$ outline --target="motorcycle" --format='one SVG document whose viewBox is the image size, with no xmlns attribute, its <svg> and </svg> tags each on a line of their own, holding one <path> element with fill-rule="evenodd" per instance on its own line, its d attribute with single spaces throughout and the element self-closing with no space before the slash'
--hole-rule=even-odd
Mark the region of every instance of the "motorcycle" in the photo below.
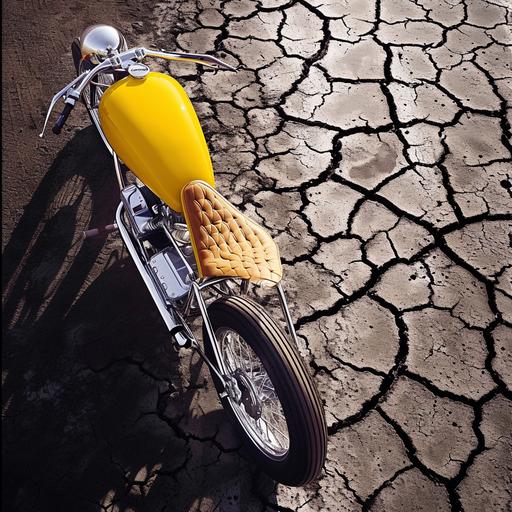
<svg viewBox="0 0 512 512">
<path fill-rule="evenodd" d="M 84 232 L 85 238 L 113 231 L 118 232 L 146 286 L 177 348 L 192 348 L 198 352 L 209 369 L 222 405 L 227 412 L 252 459 L 275 481 L 292 486 L 305 485 L 318 477 L 325 460 L 327 435 L 323 406 L 313 381 L 297 349 L 297 338 L 281 281 L 282 273 L 279 249 L 267 231 L 232 205 L 215 187 L 214 175 L 206 141 L 193 106 L 182 86 L 168 74 L 153 72 L 143 61 L 153 58 L 190 62 L 235 72 L 233 67 L 211 55 L 175 52 L 138 47 L 128 48 L 126 39 L 117 28 L 107 25 L 92 25 L 72 42 L 71 50 L 77 77 L 52 97 L 41 134 L 42 138 L 54 106 L 62 99 L 64 107 L 53 127 L 53 133 L 59 134 L 76 103 L 81 99 L 111 156 L 120 190 L 120 202 L 112 225 Z M 284 319 L 282 328 L 263 307 L 255 290 L 260 287 L 276 292 Z M 202 318 L 202 346 L 193 332 L 189 322 L 200 314 Z"/>
</svg>

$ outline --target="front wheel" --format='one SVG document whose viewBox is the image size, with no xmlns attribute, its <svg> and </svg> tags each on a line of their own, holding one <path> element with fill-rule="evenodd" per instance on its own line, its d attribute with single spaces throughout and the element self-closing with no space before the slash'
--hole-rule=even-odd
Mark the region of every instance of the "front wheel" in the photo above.
<svg viewBox="0 0 512 512">
<path fill-rule="evenodd" d="M 252 458 L 267 474 L 280 483 L 292 486 L 303 485 L 318 477 L 325 459 L 327 436 L 323 408 L 311 377 L 297 351 L 290 343 L 283 332 L 261 306 L 245 297 L 232 296 L 216 300 L 207 309 L 218 344 L 218 351 L 223 359 L 229 381 L 228 389 L 224 390 L 218 378 L 212 375 L 223 405 L 231 417 Z M 203 328 L 206 356 L 215 362 L 215 354 L 205 328 Z"/>
</svg>

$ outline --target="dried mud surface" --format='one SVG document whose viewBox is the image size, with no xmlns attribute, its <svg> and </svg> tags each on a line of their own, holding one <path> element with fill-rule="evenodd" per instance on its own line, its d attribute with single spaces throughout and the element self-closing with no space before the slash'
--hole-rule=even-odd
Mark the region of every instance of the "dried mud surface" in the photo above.
<svg viewBox="0 0 512 512">
<path fill-rule="evenodd" d="M 3 3 L 3 188 L 4 324 L 3 367 L 4 497 L 8 510 L 39 511 L 418 511 L 512 511 L 512 186 L 510 104 L 512 90 L 510 4 L 505 0 L 260 0 L 214 0 L 147 2 L 40 2 Z M 80 242 L 81 230 L 111 223 L 118 198 L 110 160 L 80 106 L 60 137 L 37 138 L 49 96 L 73 76 L 69 43 L 87 24 L 100 21 L 119 24 L 131 43 L 215 53 L 239 68 L 238 73 L 205 71 L 193 65 L 167 65 L 192 98 L 210 146 L 221 192 L 276 235 L 285 265 L 285 280 L 299 334 L 301 351 L 310 366 L 325 402 L 329 434 L 328 457 L 320 480 L 300 490 L 276 485 L 246 461 L 219 405 L 208 374 L 197 358 L 173 352 L 159 316 L 117 237 Z"/>
</svg>

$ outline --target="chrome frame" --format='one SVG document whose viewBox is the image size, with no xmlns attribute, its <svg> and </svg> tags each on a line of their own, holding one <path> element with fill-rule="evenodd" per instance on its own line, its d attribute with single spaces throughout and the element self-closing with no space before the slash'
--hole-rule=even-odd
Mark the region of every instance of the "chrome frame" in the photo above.
<svg viewBox="0 0 512 512">
<path fill-rule="evenodd" d="M 116 176 L 120 190 L 123 190 L 126 186 L 126 185 L 120 163 L 116 153 L 112 150 L 111 152 L 113 157 Z M 103 132 L 101 131 L 102 136 L 103 138 Z M 109 144 L 108 147 L 110 147 Z"/>
</svg>

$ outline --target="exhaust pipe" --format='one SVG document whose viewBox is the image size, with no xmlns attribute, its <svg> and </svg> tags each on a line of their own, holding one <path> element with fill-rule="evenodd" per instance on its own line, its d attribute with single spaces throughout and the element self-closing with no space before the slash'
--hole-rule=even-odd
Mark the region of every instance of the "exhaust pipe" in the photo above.
<svg viewBox="0 0 512 512">
<path fill-rule="evenodd" d="M 130 235 L 123 222 L 122 215 L 124 206 L 122 202 L 118 206 L 116 213 L 116 225 L 123 241 L 143 280 L 161 315 L 168 329 L 171 333 L 178 346 L 184 347 L 190 344 L 188 337 L 184 334 L 185 330 L 181 322 L 176 317 L 173 311 L 166 306 L 165 301 L 161 296 L 152 279 L 145 267 L 145 265 L 141 260 L 137 251 L 131 239 Z"/>
</svg>

